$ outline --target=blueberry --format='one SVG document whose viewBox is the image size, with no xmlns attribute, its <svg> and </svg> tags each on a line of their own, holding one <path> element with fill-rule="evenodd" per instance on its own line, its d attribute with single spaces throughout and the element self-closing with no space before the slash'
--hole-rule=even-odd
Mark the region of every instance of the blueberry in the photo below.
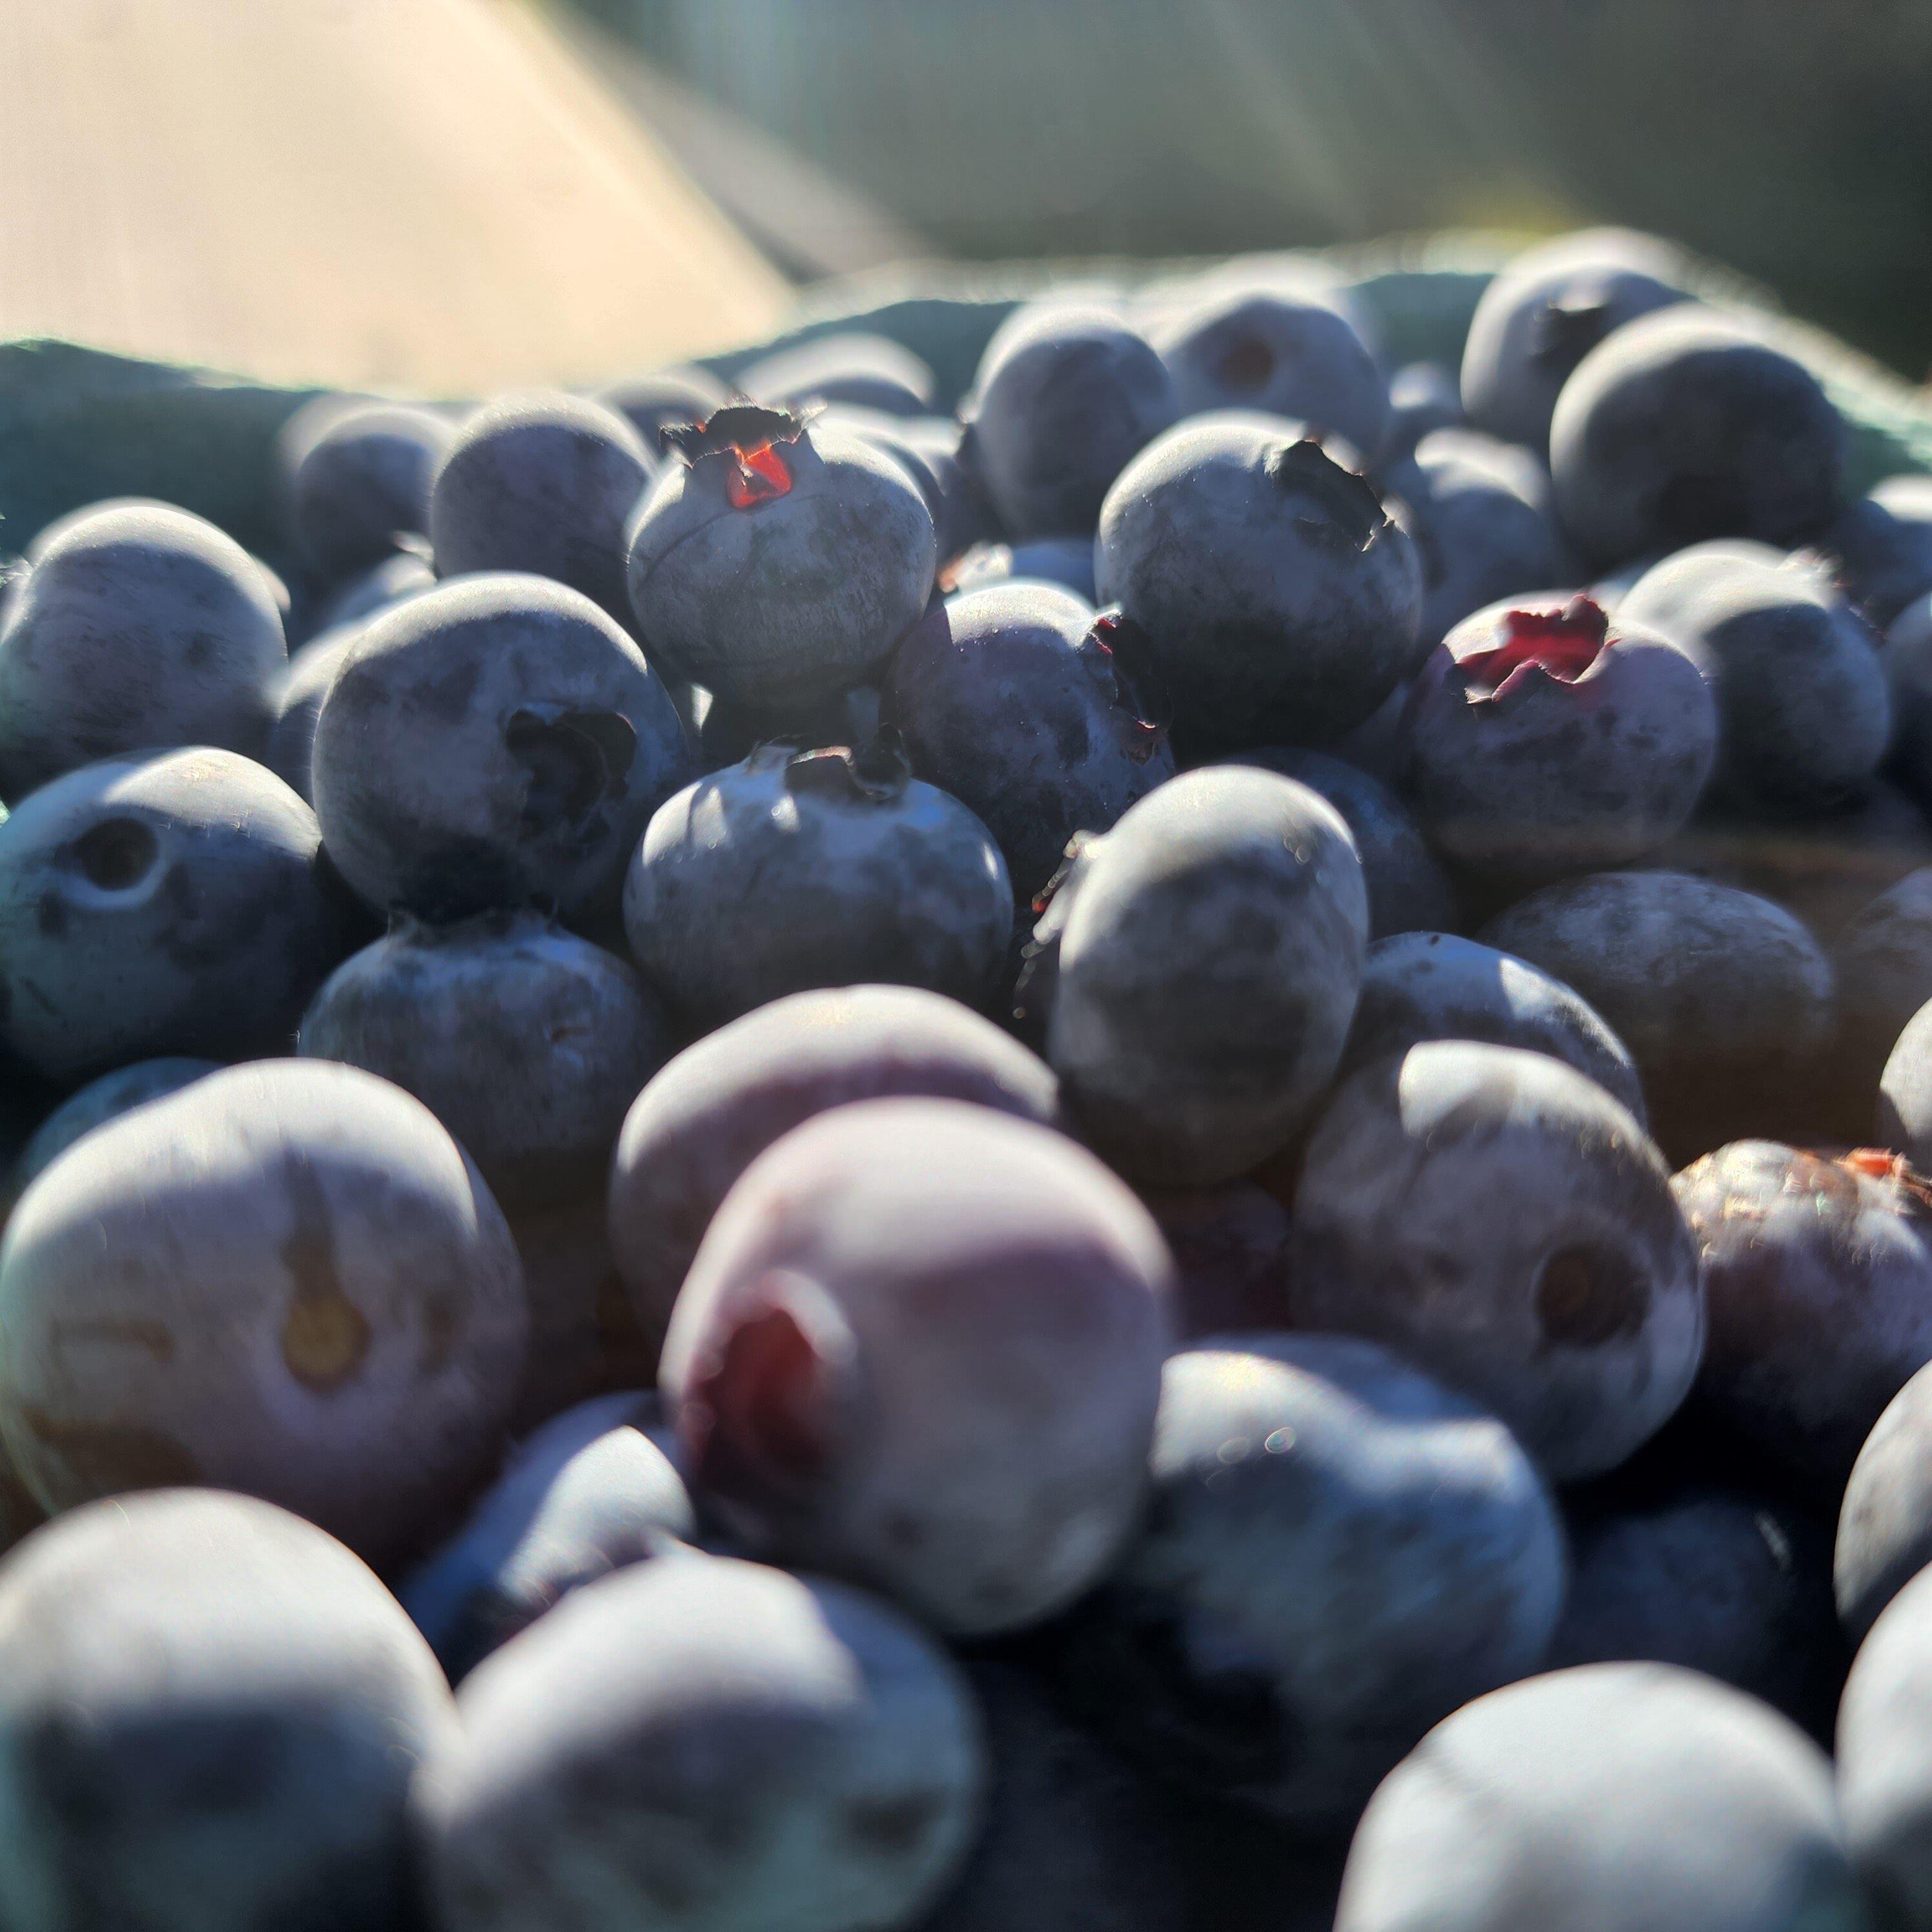
<svg viewBox="0 0 1932 1932">
<path fill-rule="evenodd" d="M 1815 376 L 1748 322 L 1701 305 L 1685 304 L 1646 316 L 1620 328 L 1585 357 L 1562 390 L 1550 430 L 1550 459 L 1559 513 L 1570 538 L 1589 558 L 1606 564 L 1718 536 L 1750 536 L 1787 549 L 1821 537 L 1843 505 L 1846 428 Z"/>
<path fill-rule="evenodd" d="M 1562 1061 L 1596 1083 L 1642 1123 L 1647 1114 L 1637 1071 L 1627 1048 L 1594 1009 L 1568 986 L 1529 963 L 1474 941 L 1443 932 L 1412 932 L 1377 942 L 1368 950 L 1354 1017 L 1340 1070 L 1342 1076 L 1428 1040 L 1466 1040 L 1536 1052 Z"/>
<path fill-rule="evenodd" d="M 1155 1223 L 1126 1188 L 1082 1149 L 1043 1127 L 954 1100 L 895 1099 L 859 1102 L 807 1122 L 768 1148 L 737 1181 L 711 1225 L 674 1309 L 660 1376 L 704 1500 L 755 1550 L 881 1588 L 947 1633 L 981 1636 L 1020 1628 L 1065 1606 L 1114 1561 L 1134 1525 L 1170 1326 L 1171 1261 Z"/>
<path fill-rule="evenodd" d="M 1465 430 L 1437 430 L 1422 440 L 1396 490 L 1408 504 L 1422 567 L 1424 595 L 1420 636 L 1432 645 L 1465 618 L 1502 598 L 1538 590 L 1566 576 L 1566 561 L 1550 502 L 1548 477 L 1540 464 L 1525 452 Z"/>
<path fill-rule="evenodd" d="M 1043 582 L 1063 587 L 1090 607 L 1096 604 L 1094 543 L 1087 538 L 1042 538 L 1018 544 L 984 543 L 973 547 L 958 559 L 947 575 L 952 593 L 962 595 L 1016 580 Z"/>
<path fill-rule="evenodd" d="M 452 1742 L 457 1721 L 436 1663 L 398 1606 L 362 1564 L 322 1532 L 267 1503 L 190 1489 L 96 1503 L 38 1532 L 10 1559 L 0 1585 L 10 1662 L 0 1693 L 0 1915 L 15 1932 L 66 1932 L 81 1926 L 318 1932 L 336 1926 L 402 1932 L 416 1923 L 406 1840 L 408 1785 L 416 1758 Z"/>
<path fill-rule="evenodd" d="M 856 406 L 899 416 L 928 416 L 933 410 L 936 386 L 932 370 L 918 356 L 896 341 L 878 334 L 850 332 L 822 336 L 772 353 L 742 370 L 737 380 L 743 394 L 762 404 L 795 410 L 812 404 Z"/>
<path fill-rule="evenodd" d="M 44 1120 L 16 1156 L 7 1180 L 8 1196 L 16 1198 L 30 1182 L 83 1136 L 148 1102 L 176 1092 L 220 1069 L 218 1062 L 202 1059 L 165 1057 L 136 1061 L 99 1077 L 70 1096 Z"/>
<path fill-rule="evenodd" d="M 672 1050 L 669 1022 L 632 968 L 537 912 L 484 914 L 467 921 L 435 927 L 403 915 L 386 936 L 346 961 L 320 990 L 302 1023 L 299 1051 L 304 1057 L 345 1063 L 381 1076 L 421 1100 L 471 1156 L 493 1192 L 506 1207 L 554 1202 L 582 1192 L 603 1174 L 629 1105 Z"/>
<path fill-rule="evenodd" d="M 225 750 L 186 749 L 103 763 L 68 773 L 32 795 L 0 827 L 0 1040 L 45 1078 L 69 1084 L 137 1058 L 176 1055 L 228 1059 L 286 1049 L 308 998 L 353 943 L 345 896 L 325 873 L 316 820 L 302 801 L 266 769 Z"/>
<path fill-rule="evenodd" d="M 1338 757 L 1290 748 L 1268 748 L 1244 752 L 1238 762 L 1274 771 L 1317 792 L 1340 813 L 1354 839 L 1362 866 L 1370 910 L 1370 938 L 1375 941 L 1397 933 L 1453 928 L 1458 922 L 1454 886 L 1421 836 L 1406 805 L 1391 786 Z"/>
<path fill-rule="evenodd" d="M 1623 230 L 1598 229 L 1568 235 L 1523 251 L 1489 284 L 1478 304 L 1466 338 L 1461 370 L 1461 400 L 1473 426 L 1540 454 L 1548 446 L 1552 416 L 1563 386 L 1586 356 L 1612 333 L 1639 316 L 1688 299 L 1681 286 L 1684 266 L 1675 250 L 1652 237 Z"/>
<path fill-rule="evenodd" d="M 1834 1578 L 1837 1605 L 1846 1630 L 1855 1642 L 1862 1642 L 1880 1612 L 1932 1559 L 1932 1366 L 1916 1370 L 1887 1405 L 1858 1453 L 1843 1496 L 1834 1552 Z"/>
<path fill-rule="evenodd" d="M 969 426 L 964 455 L 1013 539 L 1083 536 L 1094 530 L 1109 488 L 1138 452 L 1175 422 L 1181 410 L 1173 380 L 1158 354 L 1145 340 L 1102 308 L 1048 304 L 1015 314 L 988 344 L 964 413 Z"/>
<path fill-rule="evenodd" d="M 1566 1566 L 1560 1522 L 1542 1480 L 1507 1428 L 1371 1343 L 1336 1336 L 1245 1335 L 1214 1340 L 1171 1357 L 1163 1373 L 1146 1530 L 1070 1628 L 1064 1657 L 1072 1695 L 1154 1769 L 1265 1810 L 1307 1831 L 1348 1826 L 1378 1780 L 1430 1726 L 1463 1702 L 1538 1666 L 1562 1605 Z"/>
<path fill-rule="evenodd" d="M 1231 288 L 1206 293 L 1150 331 L 1150 338 L 1169 370 L 1183 416 L 1224 409 L 1254 410 L 1308 423 L 1320 431 L 1337 435 L 1365 454 L 1378 451 L 1388 430 L 1389 392 L 1372 352 L 1341 310 L 1317 298 L 1280 291 Z"/>
<path fill-rule="evenodd" d="M 596 400 L 629 420 L 650 457 L 662 459 L 671 447 L 663 438 L 666 429 L 701 423 L 731 400 L 728 386 L 702 368 L 686 367 L 667 369 L 617 382 L 600 392 Z"/>
<path fill-rule="evenodd" d="M 1703 1342 L 1704 1314 L 1696 1249 L 1670 1192 L 1669 1172 L 1634 1115 L 1574 1069 L 1538 1052 L 1462 1041 L 1436 1041 L 1371 1064 L 1343 1084 L 1311 1139 L 1295 1200 L 1290 1263 L 1297 1325 L 1360 1334 L 1384 1342 L 1496 1411 L 1556 1479 L 1570 1480 L 1614 1468 L 1670 1418 L 1692 1384 Z"/>
<path fill-rule="evenodd" d="M 1714 688 L 1722 736 L 1720 774 L 1727 788 L 1745 799 L 1816 811 L 1854 791 L 1874 772 L 1888 746 L 1893 721 L 1885 670 L 1872 633 L 1815 572 L 1800 564 L 1772 567 L 1707 546 L 1666 560 L 1636 584 L 1617 608 L 1619 622 L 1660 632 L 1690 656 Z"/>
<path fill-rule="evenodd" d="M 640 1326 L 656 1346 L 706 1230 L 729 1190 L 759 1154 L 795 1126 L 849 1101 L 916 1094 L 972 1102 L 1047 1126 L 1058 1120 L 1058 1085 L 1048 1069 L 989 1021 L 952 1000 L 908 986 L 858 986 L 796 994 L 752 1011 L 686 1048 L 649 1082 L 626 1115 L 610 1174 L 609 1217 L 611 1248 Z"/>
<path fill-rule="evenodd" d="M 1228 766 L 1184 774 L 1134 806 L 1106 837 L 1089 842 L 1048 910 L 1037 938 L 1057 940 L 1056 984 L 1047 1024 L 1048 1055 L 1093 1144 L 1132 1178 L 1165 1186 L 1198 1186 L 1236 1178 L 1284 1147 L 1307 1120 L 1337 1064 L 1357 996 L 1367 936 L 1367 899 L 1354 845 L 1340 814 L 1310 788 L 1267 772 Z"/>
<path fill-rule="evenodd" d="M 959 1868 L 976 1827 L 986 1770 L 976 1714 L 954 1666 L 914 1625 L 862 1593 L 729 1559 L 689 1554 L 632 1567 L 584 1588 L 489 1659 L 465 1682 L 458 1703 L 463 1730 L 428 1757 L 418 1775 L 416 1806 L 424 1862 L 445 1932 L 506 1932 L 563 1923 L 583 1932 L 881 1932 L 914 1922 Z"/>
<path fill-rule="evenodd" d="M 812 988 L 880 981 L 926 987 L 977 1005 L 987 999 L 1004 965 L 1012 927 L 1012 893 L 1004 862 L 980 820 L 949 794 L 908 776 L 903 756 L 884 734 L 862 756 L 842 747 L 804 751 L 774 744 L 682 790 L 656 813 L 632 862 L 624 891 L 624 922 L 635 956 L 656 987 L 694 1026 L 713 1027 L 778 997 Z"/>
<path fill-rule="evenodd" d="M 1124 470 L 1102 510 L 1096 552 L 1096 589 L 1148 632 L 1184 726 L 1204 738 L 1235 743 L 1324 742 L 1364 721 L 1417 663 L 1422 580 L 1414 544 L 1389 516 L 1370 484 L 1293 425 L 1250 419 L 1182 425 L 1156 441 Z"/>
<path fill-rule="evenodd" d="M 677 458 L 640 508 L 631 530 L 628 577 L 632 604 L 644 635 L 677 670 L 722 698 L 770 708 L 810 703 L 865 680 L 924 610 L 933 587 L 938 548 L 932 514 L 914 481 L 894 459 L 857 437 L 812 428 L 787 412 L 746 406 L 718 412 L 700 431 L 677 436 Z"/>
<path fill-rule="evenodd" d="M 1186 1922 L 1178 1844 L 1166 1804 L 1130 1768 L 1067 1720 L 1028 1672 L 1006 1661 L 976 1660 L 966 1671 L 985 1724 L 989 1774 L 984 1824 L 962 1870 L 934 1912 L 919 1922 L 919 1932 L 1181 1932 Z"/>
<path fill-rule="evenodd" d="M 1287 1262 L 1291 1231 L 1287 1210 L 1272 1194 L 1253 1182 L 1237 1181 L 1206 1190 L 1148 1190 L 1144 1197 L 1172 1252 L 1177 1270 L 1176 1311 L 1179 1332 L 1187 1340 L 1252 1330 L 1285 1329 L 1291 1325 L 1292 1290 Z"/>
<path fill-rule="evenodd" d="M 303 561 L 323 581 L 335 581 L 380 565 L 404 547 L 400 539 L 427 534 L 431 479 L 454 440 L 456 430 L 446 416 L 430 409 L 350 397 L 325 396 L 298 410 L 284 428 L 279 442 L 292 535 Z"/>
<path fill-rule="evenodd" d="M 1828 1761 L 1793 1724 L 1752 1698 L 1694 1672 L 1659 1664 L 1611 1663 L 1551 1672 L 1490 1694 L 1442 1723 L 1384 1782 L 1368 1808 L 1351 1846 L 1334 1932 L 1524 1932 L 1563 1926 L 1600 1932 L 1861 1932 L 1868 1920 L 1840 1838 Z"/>
<path fill-rule="evenodd" d="M 1828 1735 L 1848 1658 L 1833 1610 L 1828 1533 L 1808 1515 L 1752 1492 L 1696 1480 L 1651 1480 L 1626 1494 L 1620 1478 L 1573 1495 L 1568 1516 L 1573 1573 L 1564 1614 L 1551 1644 L 1546 1663 L 1552 1668 L 1604 1662 L 1654 1661 L 1696 1670 L 1762 1699 L 1814 1735 Z"/>
<path fill-rule="evenodd" d="M 273 682 L 286 662 L 280 616 L 252 558 L 211 524 L 165 505 L 104 508 L 74 521 L 11 585 L 0 614 L 0 796 L 14 803 L 46 782 L 90 762 L 148 748 L 200 743 L 253 754 L 261 751 L 270 718 Z"/>
<path fill-rule="evenodd" d="M 1909 605 L 1932 592 L 1932 476 L 1905 473 L 1885 480 L 1866 496 L 1850 503 L 1818 543 L 1818 549 L 1853 603 L 1876 630 L 1886 631 Z"/>
<path fill-rule="evenodd" d="M 538 577 L 504 574 L 475 578 L 411 600 L 374 619 L 337 670 L 317 723 L 312 764 L 315 802 L 331 858 L 370 905 L 446 917 L 541 898 L 567 912 L 612 891 L 652 810 L 687 777 L 691 755 L 668 694 L 634 645 L 616 623 L 578 593 Z"/>
<path fill-rule="evenodd" d="M 398 1594 L 454 1682 L 576 1589 L 622 1567 L 670 1552 L 694 1535 L 697 1522 L 681 1475 L 646 1430 L 651 1400 L 630 1392 L 596 1398 L 556 1416 L 520 1445 L 454 1538 L 401 1579 Z"/>
<path fill-rule="evenodd" d="M 1548 886 L 1513 906 L 1481 930 L 1483 942 L 1526 959 L 1573 987 L 1618 1034 L 1636 1061 L 1658 1138 L 1676 1158 L 1688 1161 L 1730 1138 L 1776 1129 L 1812 1104 L 1819 1059 L 1833 1030 L 1833 983 L 1829 962 L 1802 924 L 1780 908 L 1756 896 L 1679 873 L 1625 871 L 1592 874 Z"/>
<path fill-rule="evenodd" d="M 1838 1730 L 1838 1800 L 1847 1843 L 1865 1884 L 1875 1925 L 1905 1928 L 1923 1925 L 1932 1915 L 1932 1582 L 1923 1572 L 1904 1586 L 1878 1617 L 1855 1658 L 1840 1711 Z"/>
<path fill-rule="evenodd" d="M 419 1102 L 360 1070 L 298 1061 L 268 1061 L 219 1072 L 95 1130 L 56 1161 L 21 1197 L 0 1251 L 0 1315 L 10 1342 L 0 1367 L 0 1430 L 21 1475 L 50 1511 L 125 1490 L 199 1483 L 259 1495 L 308 1516 L 374 1562 L 395 1557 L 437 1514 L 461 1501 L 494 1450 L 523 1366 L 529 1320 L 518 1256 L 500 1213 L 460 1148 Z"/>
<path fill-rule="evenodd" d="M 443 578 L 479 572 L 526 572 L 554 580 L 586 596 L 622 625 L 632 621 L 626 586 L 626 530 L 631 515 L 652 478 L 652 462 L 627 419 L 598 404 L 560 393 L 536 392 L 504 398 L 478 409 L 463 422 L 433 482 L 428 524 L 438 574 Z"/>
<path fill-rule="evenodd" d="M 1863 1153 L 1834 1160 L 1766 1141 L 1744 1141 L 1721 1148 L 1689 1166 L 1675 1183 L 1678 1202 L 1702 1252 L 1708 1312 L 1708 1342 L 1697 1393 L 1700 1406 L 1773 1464 L 1835 1494 L 1885 1406 L 1932 1352 L 1932 1219 L 1923 1182 L 1894 1172 L 1887 1156 Z"/>
<path fill-rule="evenodd" d="M 1378 476 L 1412 455 L 1421 440 L 1436 430 L 1463 428 L 1466 422 L 1456 378 L 1446 367 L 1431 362 L 1406 364 L 1390 377 L 1388 387 L 1389 416 L 1382 443 L 1374 453 Z"/>
<path fill-rule="evenodd" d="M 1625 862 L 1658 848 L 1687 823 L 1711 776 L 1718 748 L 1718 709 L 1696 665 L 1661 636 L 1581 596 L 1482 612 L 1454 628 L 1418 677 L 1405 718 L 1410 790 L 1419 823 L 1439 850 L 1489 880 L 1527 882 Z"/>
<path fill-rule="evenodd" d="M 1054 875 L 1075 832 L 1106 831 L 1127 808 L 1174 775 L 1174 754 L 1166 738 L 1166 705 L 1144 638 L 1116 618 L 1094 616 L 1070 593 L 1016 583 L 964 594 L 934 606 L 894 652 L 883 688 L 882 716 L 902 733 L 915 771 L 975 811 L 1001 848 L 1017 899 L 1029 903 Z"/>
</svg>

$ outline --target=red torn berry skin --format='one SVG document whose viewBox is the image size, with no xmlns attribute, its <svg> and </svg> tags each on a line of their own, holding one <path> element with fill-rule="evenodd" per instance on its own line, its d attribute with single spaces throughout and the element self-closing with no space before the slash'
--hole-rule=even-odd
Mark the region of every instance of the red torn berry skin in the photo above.
<svg viewBox="0 0 1932 1932">
<path fill-rule="evenodd" d="M 744 509 L 788 495 L 794 484 L 794 466 L 788 451 L 780 446 L 795 445 L 805 432 L 805 419 L 784 410 L 748 404 L 735 404 L 716 411 L 701 424 L 671 426 L 663 431 L 663 440 L 692 470 L 710 462 L 722 470 L 726 501 L 735 509 Z"/>
<path fill-rule="evenodd" d="M 744 509 L 789 494 L 793 482 L 791 470 L 784 457 L 776 447 L 770 445 L 737 454 L 737 471 L 727 481 L 728 498 L 734 508 Z"/>
<path fill-rule="evenodd" d="M 1719 744 L 1716 700 L 1696 664 L 1659 634 L 1618 625 L 1587 597 L 1553 596 L 1498 603 L 1458 624 L 1418 676 L 1402 721 L 1408 792 L 1418 824 L 1438 852 L 1475 875 L 1517 888 L 1636 861 L 1660 848 L 1687 824 L 1709 782 Z"/>
<path fill-rule="evenodd" d="M 1468 652 L 1455 659 L 1470 703 L 1496 700 L 1536 673 L 1574 686 L 1600 662 L 1609 646 L 1609 620 L 1601 607 L 1587 597 L 1579 596 L 1558 610 L 1510 609 L 1501 620 L 1502 641 Z"/>
<path fill-rule="evenodd" d="M 693 1387 L 683 1414 L 694 1479 L 705 1491 L 752 1506 L 779 1507 L 803 1502 L 833 1466 L 832 1367 L 778 1288 L 774 1298 L 752 1308 L 726 1333 Z"/>
</svg>

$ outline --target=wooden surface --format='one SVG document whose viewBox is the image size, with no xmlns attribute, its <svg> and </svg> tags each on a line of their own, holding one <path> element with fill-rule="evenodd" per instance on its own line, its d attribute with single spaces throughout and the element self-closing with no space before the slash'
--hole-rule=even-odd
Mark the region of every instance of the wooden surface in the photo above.
<svg viewBox="0 0 1932 1932">
<path fill-rule="evenodd" d="M 280 380 L 459 396 L 525 382 L 598 381 L 771 332 L 790 307 L 789 286 L 524 0 L 0 0 L 0 340 L 44 334 Z"/>
</svg>

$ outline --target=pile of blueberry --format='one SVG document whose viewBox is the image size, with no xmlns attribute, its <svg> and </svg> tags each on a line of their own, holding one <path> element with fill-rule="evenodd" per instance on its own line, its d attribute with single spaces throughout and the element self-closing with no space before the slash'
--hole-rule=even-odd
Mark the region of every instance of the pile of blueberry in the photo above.
<svg viewBox="0 0 1932 1932">
<path fill-rule="evenodd" d="M 11 1134 L 0 1330 L 0 1926 L 28 1932 L 1849 1932 L 1932 1927 L 1932 478 L 1848 493 L 1845 424 L 1766 323 L 1700 302 L 1667 246 L 1597 232 L 1524 255 L 1484 296 L 1460 369 L 1387 368 L 1348 288 L 1299 260 L 1259 258 L 1143 287 L 1057 290 L 1000 326 L 956 421 L 919 358 L 877 337 L 830 336 L 716 382 L 692 371 L 451 412 L 330 398 L 290 423 L 279 572 L 182 508 L 118 500 L 42 530 L 5 580 L 0 631 L 0 1038 Z"/>
</svg>

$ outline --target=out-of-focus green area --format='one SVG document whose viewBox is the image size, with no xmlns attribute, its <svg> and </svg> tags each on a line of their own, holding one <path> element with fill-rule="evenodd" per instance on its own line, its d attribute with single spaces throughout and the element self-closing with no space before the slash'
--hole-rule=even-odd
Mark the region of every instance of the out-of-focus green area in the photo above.
<svg viewBox="0 0 1932 1932">
<path fill-rule="evenodd" d="M 1774 287 L 1790 304 L 1918 380 L 1932 370 L 1932 0 L 574 0 L 665 70 L 844 179 L 956 256 L 1183 254 L 1340 241 L 1454 225 L 1547 229 L 1608 219 L 1665 232 Z"/>
</svg>

